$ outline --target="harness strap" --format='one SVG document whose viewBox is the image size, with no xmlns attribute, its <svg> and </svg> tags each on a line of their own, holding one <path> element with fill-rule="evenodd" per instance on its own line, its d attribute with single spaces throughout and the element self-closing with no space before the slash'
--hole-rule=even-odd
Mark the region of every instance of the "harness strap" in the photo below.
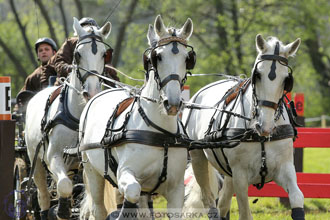
<svg viewBox="0 0 330 220">
<path fill-rule="evenodd" d="M 168 147 L 170 147 L 166 144 L 162 145 L 164 146 L 164 153 L 163 166 L 161 174 L 158 179 L 158 181 L 155 187 L 151 190 L 149 194 L 153 194 L 159 187 L 162 183 L 166 181 L 167 177 L 167 172 L 168 156 Z"/>
<path fill-rule="evenodd" d="M 251 82 L 250 78 L 245 80 L 240 82 L 236 85 L 229 90 L 231 91 L 228 91 L 228 95 L 226 97 L 225 101 L 226 105 L 227 105 L 239 95 L 240 89 L 244 89 L 243 90 L 242 94 L 244 94 L 246 91 L 248 87 L 248 86 Z"/>
<path fill-rule="evenodd" d="M 258 100 L 257 102 L 259 106 L 263 106 L 271 108 L 275 110 L 276 111 L 278 107 L 278 103 L 273 102 L 265 100 Z"/>
<path fill-rule="evenodd" d="M 166 78 L 159 82 L 160 88 L 162 88 L 169 82 L 173 80 L 174 80 L 178 81 L 181 86 L 182 82 L 181 83 L 179 75 L 175 74 L 170 74 L 172 75 L 168 75 Z"/>
<path fill-rule="evenodd" d="M 104 149 L 105 165 L 104 178 L 109 181 L 109 182 L 113 187 L 118 188 L 118 186 L 115 182 L 110 176 L 108 173 L 108 165 L 109 165 L 111 169 L 115 176 L 116 176 L 116 173 L 118 166 L 117 162 L 115 161 L 111 153 L 111 149 Z M 110 153 L 110 158 L 109 156 Z"/>
<path fill-rule="evenodd" d="M 44 145 L 44 140 L 42 139 L 38 144 L 36 148 L 35 154 L 33 160 L 31 169 L 29 175 L 29 179 L 27 185 L 27 191 L 29 194 L 30 190 L 32 183 L 32 177 L 34 174 L 34 172 L 38 156 L 41 146 Z"/>
<path fill-rule="evenodd" d="M 237 128 L 228 128 L 230 129 L 225 129 L 223 133 L 218 131 L 213 132 L 208 135 L 205 135 L 205 137 L 199 141 L 205 142 L 207 144 L 214 142 L 229 141 L 250 142 L 261 142 L 264 138 L 265 137 L 260 137 L 257 132 L 256 133 L 253 129 Z M 283 139 L 288 138 L 293 138 L 295 135 L 293 128 L 291 124 L 287 124 L 285 125 L 281 125 L 277 126 L 273 133 L 274 134 L 270 137 L 266 137 L 265 141 L 274 141 Z M 193 146 L 195 142 L 192 142 L 191 145 Z"/>
<path fill-rule="evenodd" d="M 110 148 L 115 147 L 121 145 L 125 143 L 135 143 L 148 145 L 152 146 L 163 147 L 165 145 L 169 147 L 184 148 L 189 148 L 190 141 L 187 137 L 181 136 L 169 136 L 165 134 L 146 130 L 126 130 L 121 133 L 114 134 L 110 137 L 105 137 L 102 143 L 105 148 Z M 79 149 L 82 151 L 91 149 L 97 146 L 97 145 L 84 145 Z M 98 145 L 99 147 L 102 145 Z M 92 146 L 92 148 L 88 147 Z"/>
<path fill-rule="evenodd" d="M 204 91 L 205 91 L 210 88 L 214 86 L 216 86 L 226 82 L 229 82 L 229 80 L 225 80 L 223 81 L 219 81 L 210 85 L 207 86 L 200 90 L 194 95 L 193 100 L 190 101 L 193 103 L 195 103 L 200 94 Z M 186 129 L 190 120 L 191 115 L 193 111 L 193 107 L 189 112 L 187 117 L 186 122 L 184 125 L 185 130 Z"/>
<path fill-rule="evenodd" d="M 124 100 L 116 106 L 118 106 L 118 110 L 116 107 L 115 113 L 116 111 L 114 118 L 116 118 L 124 111 L 128 108 L 131 103 L 135 100 L 134 97 L 130 97 Z"/>
<path fill-rule="evenodd" d="M 266 162 L 266 155 L 264 143 L 264 140 L 260 142 L 261 144 L 261 165 L 259 175 L 260 173 L 261 179 L 261 183 L 255 184 L 253 185 L 259 190 L 261 190 L 263 187 L 265 183 L 265 178 L 268 173 L 268 170 Z"/>
<path fill-rule="evenodd" d="M 261 58 L 263 60 L 276 60 L 282 62 L 286 65 L 288 65 L 288 59 L 284 57 L 277 55 L 271 55 L 267 54 L 269 55 L 261 55 L 260 59 Z"/>
<path fill-rule="evenodd" d="M 178 128 L 177 134 L 174 134 L 160 127 L 154 123 L 148 118 L 143 109 L 141 106 L 139 106 L 138 111 L 140 114 L 140 115 L 148 126 L 151 126 L 161 132 L 171 136 L 179 136 L 179 125 Z"/>
<path fill-rule="evenodd" d="M 230 170 L 226 170 L 220 161 L 215 152 L 214 149 L 211 149 L 212 152 L 214 157 L 215 158 L 217 163 L 219 166 L 227 175 L 232 176 L 231 168 Z"/>
</svg>

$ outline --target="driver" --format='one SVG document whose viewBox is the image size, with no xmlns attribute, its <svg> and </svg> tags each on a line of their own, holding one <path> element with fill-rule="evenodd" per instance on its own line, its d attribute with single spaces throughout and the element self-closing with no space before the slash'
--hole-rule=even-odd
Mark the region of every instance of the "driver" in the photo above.
<svg viewBox="0 0 330 220">
<path fill-rule="evenodd" d="M 40 62 L 42 64 L 36 69 L 26 78 L 25 83 L 21 91 L 29 90 L 35 92 L 37 92 L 41 90 L 45 87 L 47 86 L 48 80 L 44 81 L 41 80 L 44 69 L 48 62 L 51 58 L 55 54 L 57 50 L 57 46 L 56 43 L 50 38 L 44 37 L 38 39 L 35 44 L 35 51 Z"/>
</svg>

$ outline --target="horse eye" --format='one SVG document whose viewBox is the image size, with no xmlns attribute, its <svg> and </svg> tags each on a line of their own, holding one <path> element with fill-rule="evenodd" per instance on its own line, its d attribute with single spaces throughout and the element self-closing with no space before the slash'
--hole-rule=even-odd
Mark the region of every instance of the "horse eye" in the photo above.
<svg viewBox="0 0 330 220">
<path fill-rule="evenodd" d="M 162 59 L 160 54 L 157 54 L 157 57 L 160 62 Z"/>
</svg>

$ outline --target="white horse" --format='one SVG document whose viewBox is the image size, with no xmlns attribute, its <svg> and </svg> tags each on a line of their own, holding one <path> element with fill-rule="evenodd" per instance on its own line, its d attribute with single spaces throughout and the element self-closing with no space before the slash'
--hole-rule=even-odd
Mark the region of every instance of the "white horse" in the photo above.
<svg viewBox="0 0 330 220">
<path fill-rule="evenodd" d="M 34 174 L 34 181 L 38 189 L 38 198 L 41 211 L 41 219 L 47 219 L 48 211 L 50 207 L 50 196 L 47 188 L 46 175 L 46 171 L 42 164 L 44 162 L 51 173 L 57 184 L 57 192 L 59 199 L 59 206 L 57 216 L 63 219 L 69 218 L 70 214 L 70 199 L 72 192 L 72 183 L 67 175 L 67 171 L 73 168 L 74 164 L 64 162 L 63 151 L 65 147 L 76 146 L 78 139 L 78 128 L 79 118 L 83 109 L 89 98 L 100 92 L 101 90 L 99 78 L 91 73 L 95 73 L 102 74 L 105 65 L 104 56 L 106 52 L 106 48 L 103 39 L 109 36 L 111 29 L 111 25 L 109 21 L 101 28 L 91 27 L 87 26 L 81 27 L 78 20 L 74 17 L 73 27 L 78 36 L 78 40 L 74 54 L 74 68 L 68 78 L 68 82 L 63 88 L 65 91 L 54 99 L 49 97 L 55 94 L 54 91 L 58 91 L 59 87 L 50 87 L 43 90 L 36 94 L 29 102 L 26 113 L 26 125 L 25 129 L 28 154 L 31 162 L 33 161 L 38 147 L 39 148 L 36 160 Z M 41 142 L 43 139 L 44 145 Z"/>
<path fill-rule="evenodd" d="M 228 114 L 213 110 L 192 110 L 184 109 L 183 120 L 190 138 L 204 141 L 209 148 L 194 150 L 190 151 L 194 173 L 198 183 L 201 187 L 204 207 L 216 211 L 214 197 L 210 189 L 210 184 L 207 169 L 208 160 L 219 172 L 225 175 L 223 188 L 220 192 L 219 205 L 221 219 L 226 219 L 225 217 L 230 208 L 232 195 L 236 193 L 239 210 L 239 220 L 251 220 L 252 216 L 249 208 L 248 197 L 248 186 L 255 183 L 260 189 L 265 182 L 274 181 L 288 192 L 292 213 L 292 219 L 304 219 L 303 201 L 304 197 L 297 185 L 295 169 L 293 163 L 293 139 L 294 133 L 290 123 L 289 115 L 284 108 L 283 94 L 292 90 L 293 80 L 287 58 L 295 54 L 300 44 L 300 38 L 285 46 L 276 38 L 271 36 L 267 42 L 260 35 L 256 35 L 256 46 L 259 53 L 256 59 L 252 73 L 252 78 L 246 81 L 224 80 L 213 83 L 203 88 L 192 97 L 191 102 L 202 105 L 215 107 L 231 111 L 240 115 Z M 236 116 L 245 116 L 253 119 L 248 121 Z M 238 140 L 236 148 L 234 140 Z"/>
<path fill-rule="evenodd" d="M 86 181 L 87 198 L 92 199 L 92 212 L 89 219 L 105 219 L 106 213 L 103 202 L 103 196 L 104 176 L 119 188 L 119 192 L 124 196 L 124 203 L 119 218 L 120 220 L 126 212 L 135 212 L 136 205 L 142 192 L 150 193 L 155 192 L 163 195 L 167 200 L 167 207 L 182 210 L 184 194 L 183 178 L 187 160 L 187 150 L 183 145 L 178 147 L 174 140 L 181 137 L 181 130 L 177 119 L 181 104 L 181 90 L 186 77 L 186 70 L 192 68 L 195 60 L 195 55 L 193 51 L 188 52 L 185 47 L 190 47 L 187 42 L 193 31 L 193 25 L 191 18 L 187 20 L 181 29 L 165 28 L 161 16 L 156 17 L 154 27 L 150 24 L 147 37 L 150 47 L 149 57 L 145 56 L 145 67 L 147 71 L 145 86 L 140 90 L 137 98 L 118 116 L 114 116 L 115 110 L 122 101 L 133 96 L 123 89 L 109 90 L 99 94 L 89 101 L 82 114 L 80 123 L 82 156 Z M 120 139 L 122 134 L 126 135 L 126 139 Z"/>
</svg>

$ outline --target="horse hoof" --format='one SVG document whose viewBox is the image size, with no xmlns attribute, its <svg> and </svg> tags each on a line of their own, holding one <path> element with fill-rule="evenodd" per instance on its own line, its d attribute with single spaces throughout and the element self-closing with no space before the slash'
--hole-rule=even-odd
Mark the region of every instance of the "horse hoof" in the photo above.
<svg viewBox="0 0 330 220">
<path fill-rule="evenodd" d="M 217 208 L 214 207 L 210 208 L 210 209 L 208 213 L 208 218 L 211 220 L 223 220 L 223 218 L 220 218 L 220 216 Z"/>
<path fill-rule="evenodd" d="M 117 210 L 112 212 L 107 216 L 106 220 L 115 220 L 119 217 L 120 211 L 121 210 Z"/>
<path fill-rule="evenodd" d="M 72 193 L 72 197 L 75 199 L 83 193 L 84 193 L 85 189 L 85 188 L 84 184 L 80 183 L 79 184 L 75 184 L 73 187 Z"/>
<path fill-rule="evenodd" d="M 60 197 L 58 202 L 57 217 L 63 219 L 69 219 L 71 216 L 71 200 L 68 198 L 64 198 Z"/>
<path fill-rule="evenodd" d="M 40 214 L 40 219 L 43 220 L 48 220 L 48 216 L 49 210 L 43 210 L 45 211 L 41 211 Z"/>
<path fill-rule="evenodd" d="M 138 205 L 137 207 L 136 203 L 132 203 L 128 201 L 125 198 L 123 205 L 123 206 L 119 214 L 119 218 L 118 216 L 117 220 L 126 220 L 128 219 L 133 220 L 137 219 L 137 211 Z"/>
<path fill-rule="evenodd" d="M 56 217 L 57 209 L 58 205 L 56 205 L 52 206 L 49 210 L 48 215 L 48 220 L 57 220 L 57 215 Z M 47 217 L 44 219 L 47 220 Z"/>
<path fill-rule="evenodd" d="M 293 207 L 291 216 L 293 220 L 305 220 L 305 216 L 304 209 L 302 208 L 294 208 Z"/>
</svg>

